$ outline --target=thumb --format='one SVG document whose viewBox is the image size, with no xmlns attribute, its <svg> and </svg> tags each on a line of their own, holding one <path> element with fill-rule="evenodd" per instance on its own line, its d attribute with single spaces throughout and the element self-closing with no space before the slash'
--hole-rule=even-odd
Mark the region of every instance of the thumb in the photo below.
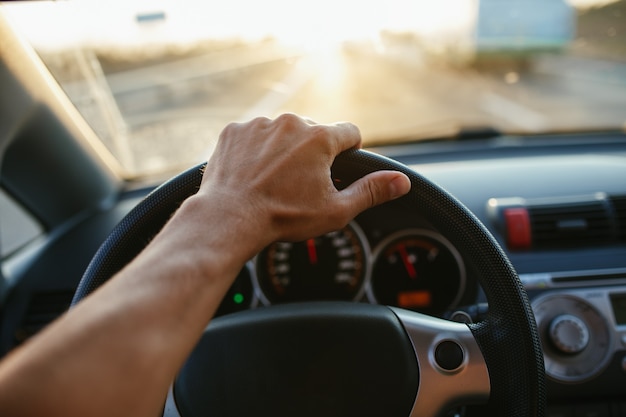
<svg viewBox="0 0 626 417">
<path fill-rule="evenodd" d="M 411 183 L 409 179 L 405 174 L 395 171 L 377 171 L 359 179 L 341 192 L 344 202 L 348 211 L 352 211 L 352 218 L 367 209 L 402 196 L 408 193 L 411 188 Z"/>
</svg>

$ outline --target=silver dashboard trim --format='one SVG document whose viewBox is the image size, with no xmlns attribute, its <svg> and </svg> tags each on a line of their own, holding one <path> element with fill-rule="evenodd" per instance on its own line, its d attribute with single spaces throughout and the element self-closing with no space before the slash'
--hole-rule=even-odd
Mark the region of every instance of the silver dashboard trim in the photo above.
<svg viewBox="0 0 626 417">
<path fill-rule="evenodd" d="M 536 290 L 560 288 L 568 288 L 577 287 L 626 285 L 626 268 L 614 268 L 610 269 L 602 269 L 548 272 L 519 274 L 519 277 L 526 290 Z M 566 279 L 571 277 L 571 281 Z"/>
</svg>

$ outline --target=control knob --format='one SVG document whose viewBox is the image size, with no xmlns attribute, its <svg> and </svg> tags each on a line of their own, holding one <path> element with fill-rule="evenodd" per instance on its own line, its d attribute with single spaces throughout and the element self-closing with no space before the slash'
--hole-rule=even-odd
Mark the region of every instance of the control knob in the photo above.
<svg viewBox="0 0 626 417">
<path fill-rule="evenodd" d="M 568 354 L 575 354 L 579 353 L 585 349 L 589 343 L 590 337 L 589 331 L 586 324 L 582 320 L 575 316 L 570 314 L 563 314 L 554 318 L 551 322 L 548 333 L 550 340 L 554 345 L 558 349 L 562 352 Z"/>
<path fill-rule="evenodd" d="M 564 383 L 577 383 L 589 380 L 601 373 L 607 366 L 611 358 L 612 336 L 608 321 L 600 311 L 589 301 L 586 293 L 582 291 L 576 294 L 571 294 L 566 292 L 545 294 L 534 299 L 532 305 L 536 318 L 538 330 L 541 338 L 544 355 L 546 373 L 549 378 Z"/>
</svg>

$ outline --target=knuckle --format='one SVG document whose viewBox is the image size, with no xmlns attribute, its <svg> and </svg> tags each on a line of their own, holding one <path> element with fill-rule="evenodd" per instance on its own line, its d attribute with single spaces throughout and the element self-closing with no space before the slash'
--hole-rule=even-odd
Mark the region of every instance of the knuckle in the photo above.
<svg viewBox="0 0 626 417">
<path fill-rule="evenodd" d="M 304 122 L 296 115 L 292 113 L 284 113 L 277 117 L 273 122 L 288 129 L 292 129 Z"/>
<path fill-rule="evenodd" d="M 235 122 L 231 122 L 224 127 L 220 135 L 221 138 L 227 137 L 233 134 L 238 130 L 240 129 L 241 125 L 240 123 Z"/>
<path fill-rule="evenodd" d="M 256 117 L 249 122 L 251 125 L 256 126 L 260 125 L 262 126 L 266 125 L 272 121 L 268 118 L 264 116 L 258 116 L 260 117 Z"/>
</svg>

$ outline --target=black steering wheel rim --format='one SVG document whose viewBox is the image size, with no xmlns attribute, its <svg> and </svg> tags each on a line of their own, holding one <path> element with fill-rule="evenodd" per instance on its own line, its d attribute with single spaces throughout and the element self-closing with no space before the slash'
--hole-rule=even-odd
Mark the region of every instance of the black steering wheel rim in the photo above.
<svg viewBox="0 0 626 417">
<path fill-rule="evenodd" d="M 349 150 L 338 156 L 332 168 L 332 176 L 342 187 L 367 174 L 379 170 L 396 170 L 405 173 L 411 180 L 412 190 L 398 202 L 428 219 L 439 232 L 446 236 L 465 258 L 468 267 L 475 272 L 489 302 L 489 311 L 483 321 L 469 326 L 484 355 L 491 383 L 491 392 L 487 411 L 489 415 L 510 416 L 544 416 L 546 404 L 545 377 L 542 351 L 534 317 L 527 295 L 513 267 L 495 239 L 476 217 L 457 200 L 444 190 L 405 166 L 387 158 L 363 150 Z M 199 165 L 184 172 L 154 190 L 123 219 L 100 248 L 89 265 L 74 296 L 73 304 L 77 303 L 97 288 L 133 259 L 162 227 L 185 199 L 196 192 L 201 181 L 203 165 Z"/>
</svg>

